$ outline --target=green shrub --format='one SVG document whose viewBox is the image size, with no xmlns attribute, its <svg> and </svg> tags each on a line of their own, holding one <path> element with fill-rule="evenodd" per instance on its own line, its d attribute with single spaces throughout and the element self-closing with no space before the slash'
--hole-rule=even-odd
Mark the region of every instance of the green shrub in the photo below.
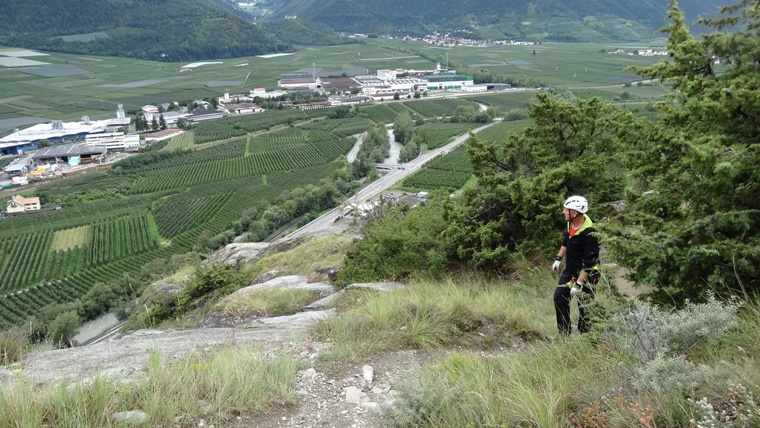
<svg viewBox="0 0 760 428">
<path fill-rule="evenodd" d="M 445 227 L 443 216 L 443 202 L 434 198 L 425 205 L 411 209 L 405 205 L 389 208 L 377 217 L 369 220 L 362 230 L 364 237 L 345 257 L 345 268 L 340 272 L 339 283 L 346 284 L 353 282 L 367 282 L 386 279 L 395 280 L 407 277 L 413 273 L 423 273 L 435 276 L 443 273 L 448 265 L 445 247 L 441 235 Z"/>
<path fill-rule="evenodd" d="M 29 338 L 26 332 L 20 328 L 16 327 L 0 332 L 0 364 L 5 365 L 18 361 L 21 357 L 29 345 Z"/>
<path fill-rule="evenodd" d="M 207 268 L 197 270 L 194 278 L 182 291 L 179 295 L 177 301 L 177 312 L 181 313 L 188 309 L 190 309 L 194 300 L 204 297 L 211 297 L 210 294 L 219 295 L 225 295 L 246 285 L 246 279 L 237 268 L 226 264 L 216 264 Z"/>
<path fill-rule="evenodd" d="M 625 354 L 642 363 L 646 363 L 665 356 L 673 357 L 682 355 L 700 343 L 714 343 L 739 323 L 737 313 L 740 305 L 736 303 L 724 303 L 717 300 L 714 296 L 710 296 L 705 304 L 697 304 L 687 301 L 685 309 L 664 311 L 649 301 L 636 301 L 628 311 L 613 316 L 614 325 L 607 330 L 608 338 L 613 346 L 620 346 Z"/>
<path fill-rule="evenodd" d="M 58 315 L 49 326 L 49 336 L 51 341 L 58 347 L 67 347 L 72 345 L 73 338 L 77 333 L 80 319 L 76 311 L 67 311 Z"/>
</svg>

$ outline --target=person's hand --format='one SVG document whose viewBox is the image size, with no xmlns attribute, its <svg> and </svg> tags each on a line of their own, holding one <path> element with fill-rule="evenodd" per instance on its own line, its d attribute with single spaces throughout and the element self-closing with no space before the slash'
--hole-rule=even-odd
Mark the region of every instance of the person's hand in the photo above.
<svg viewBox="0 0 760 428">
<path fill-rule="evenodd" d="M 576 283 L 571 286 L 571 287 L 570 291 L 571 297 L 574 297 L 581 294 L 583 285 L 584 284 Z"/>
<path fill-rule="evenodd" d="M 560 270 L 561 261 L 556 260 L 552 265 L 552 270 L 555 272 L 559 272 Z"/>
</svg>

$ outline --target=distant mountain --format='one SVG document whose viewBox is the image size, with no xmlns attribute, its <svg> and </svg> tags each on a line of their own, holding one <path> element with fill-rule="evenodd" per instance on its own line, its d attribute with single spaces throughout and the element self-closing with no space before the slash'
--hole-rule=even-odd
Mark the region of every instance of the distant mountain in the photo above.
<svg viewBox="0 0 760 428">
<path fill-rule="evenodd" d="M 291 46 L 246 19 L 228 3 L 211 0 L 4 0 L 0 17 L 0 45 L 82 54 L 109 55 L 173 61 L 245 56 L 289 50 Z"/>
<path fill-rule="evenodd" d="M 400 35 L 404 34 L 421 35 L 433 32 L 458 32 L 462 37 L 483 38 L 509 38 L 529 40 L 582 41 L 617 40 L 635 40 L 653 37 L 654 31 L 665 24 L 667 0 L 452 0 L 409 0 L 401 2 L 397 0 L 281 0 L 275 13 L 277 17 L 293 16 L 325 24 L 340 32 Z M 680 3 L 688 18 L 695 19 L 699 14 L 714 16 L 719 4 L 712 0 L 685 0 Z"/>
</svg>

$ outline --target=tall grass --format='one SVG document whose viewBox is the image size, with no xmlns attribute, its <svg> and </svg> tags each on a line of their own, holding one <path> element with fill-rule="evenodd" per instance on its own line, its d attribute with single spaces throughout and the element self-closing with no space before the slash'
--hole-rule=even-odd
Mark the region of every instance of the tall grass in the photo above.
<svg viewBox="0 0 760 428">
<path fill-rule="evenodd" d="M 722 410 L 737 424 L 724 426 L 752 426 L 760 417 L 752 394 L 758 392 L 758 365 L 752 356 L 760 350 L 755 339 L 760 331 L 760 312 L 757 305 L 747 305 L 737 317 L 738 305 L 709 299 L 705 304 L 688 303 L 680 312 L 645 302 L 626 303 L 616 294 L 601 286 L 597 294 L 597 329 L 591 335 L 557 336 L 552 298 L 556 279 L 550 272 L 532 269 L 527 260 L 521 273 L 502 282 L 463 276 L 439 282 L 423 279 L 412 280 L 407 288 L 388 293 L 355 292 L 339 317 L 321 322 L 314 331 L 316 338 L 332 340 L 331 353 L 320 356 L 325 360 L 359 359 L 378 350 L 409 348 L 444 351 L 442 357 L 399 385 L 400 394 L 394 405 L 385 409 L 380 424 L 390 427 L 514 427 L 638 427 L 693 426 L 696 422 L 719 418 Z M 729 350 L 715 351 L 730 343 Z M 514 337 L 522 338 L 515 347 Z M 451 353 L 455 348 L 468 351 Z"/>
<path fill-rule="evenodd" d="M 380 294 L 368 291 L 356 291 L 351 297 L 354 307 L 342 313 L 340 317 L 321 321 L 315 329 L 314 336 L 323 339 L 329 338 L 335 344 L 326 359 L 356 359 L 381 349 L 393 349 L 407 347 L 422 349 L 439 349 L 446 346 L 463 345 L 487 348 L 511 346 L 511 336 L 518 336 L 526 339 L 547 337 L 555 331 L 552 321 L 554 317 L 553 306 L 551 302 L 552 285 L 543 284 L 543 288 L 505 282 L 487 281 L 472 277 L 445 280 L 441 282 L 425 279 L 413 280 L 406 289 Z"/>
<path fill-rule="evenodd" d="M 218 349 L 206 355 L 187 355 L 176 363 L 168 364 L 162 356 L 156 353 L 150 353 L 148 368 L 144 376 L 132 382 L 120 384 L 99 377 L 90 383 L 64 384 L 40 390 L 24 380 L 0 388 L 0 427 L 97 427 L 120 426 L 112 418 L 113 414 L 120 411 L 141 410 L 148 414 L 148 426 L 163 426 L 188 425 L 202 418 L 209 422 L 224 422 L 239 413 L 259 413 L 271 406 L 294 403 L 297 397 L 295 381 L 298 365 L 291 356 L 280 354 L 268 358 L 261 349 L 229 348 Z"/>
<path fill-rule="evenodd" d="M 523 427 L 641 427 L 710 426 L 741 427 L 760 426 L 760 413 L 754 397 L 760 389 L 758 381 L 759 366 L 754 357 L 758 349 L 756 338 L 760 330 L 760 313 L 757 303 L 748 304 L 741 313 L 738 327 L 727 332 L 721 327 L 735 325 L 730 315 L 737 307 L 712 301 L 702 305 L 689 305 L 682 311 L 659 310 L 664 314 L 655 319 L 672 321 L 692 317 L 711 325 L 707 330 L 697 329 L 689 322 L 672 325 L 650 326 L 657 341 L 667 337 L 677 342 L 662 346 L 663 351 L 650 360 L 640 360 L 640 354 L 631 350 L 627 343 L 637 326 L 614 320 L 630 320 L 636 317 L 612 317 L 608 324 L 600 324 L 597 333 L 550 341 L 539 341 L 520 352 L 505 352 L 488 357 L 470 352 L 448 355 L 405 381 L 400 387 L 399 400 L 391 407 L 385 408 L 381 426 L 404 427 L 518 426 Z M 652 309 L 650 304 L 628 306 L 620 305 L 615 310 L 635 314 Z M 699 346 L 680 347 L 691 342 L 695 338 L 700 338 Z"/>
</svg>

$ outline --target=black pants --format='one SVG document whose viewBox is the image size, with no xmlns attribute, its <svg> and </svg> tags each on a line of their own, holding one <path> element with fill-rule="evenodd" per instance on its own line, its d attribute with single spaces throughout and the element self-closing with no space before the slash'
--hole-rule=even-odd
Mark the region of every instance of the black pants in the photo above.
<svg viewBox="0 0 760 428">
<path fill-rule="evenodd" d="M 576 275 L 567 271 L 563 271 L 558 282 L 554 295 L 554 302 L 558 329 L 561 334 L 569 335 L 571 332 L 570 307 L 571 296 L 569 283 Z M 582 289 L 583 293 L 579 301 L 579 313 L 578 330 L 581 334 L 590 331 L 591 325 L 588 320 L 584 301 L 593 301 L 595 296 L 593 289 L 586 285 Z"/>
</svg>

